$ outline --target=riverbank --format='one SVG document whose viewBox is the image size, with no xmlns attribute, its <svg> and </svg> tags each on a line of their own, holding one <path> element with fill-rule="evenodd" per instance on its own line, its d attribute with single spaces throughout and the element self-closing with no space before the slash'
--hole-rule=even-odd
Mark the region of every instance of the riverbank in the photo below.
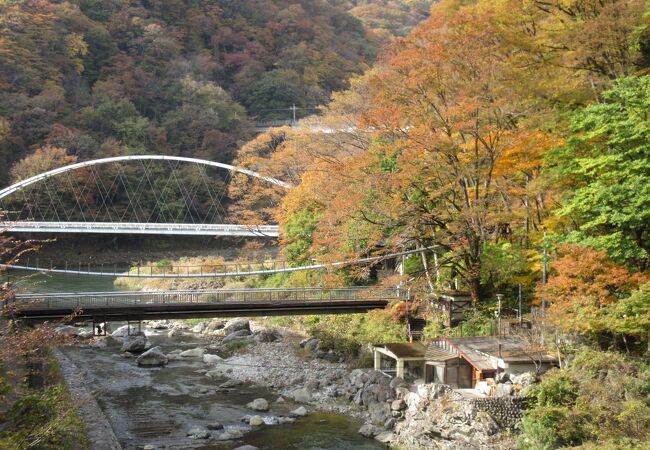
<svg viewBox="0 0 650 450">
<path fill-rule="evenodd" d="M 51 349 L 52 354 L 58 362 L 62 376 L 68 388 L 71 400 L 85 424 L 86 432 L 91 449 L 96 450 L 118 450 L 122 449 L 107 419 L 98 404 L 78 367 L 73 363 L 58 349 Z"/>
<path fill-rule="evenodd" d="M 442 449 L 514 449 L 521 405 L 509 398 L 480 401 L 439 384 L 425 384 L 420 380 L 410 384 L 369 368 L 353 368 L 343 355 L 321 349 L 319 340 L 289 330 L 265 327 L 245 319 L 215 319 L 208 321 L 156 321 L 145 323 L 143 335 L 130 335 L 126 325 L 115 330 L 112 334 L 81 345 L 64 347 L 63 351 L 87 379 L 81 384 L 94 387 L 92 394 L 124 449 L 190 448 L 231 450 L 246 443 L 267 449 L 379 449 L 388 446 L 405 450 Z M 306 433 L 319 435 L 314 441 Z M 274 439 L 281 439 L 283 444 L 276 446 Z"/>
<path fill-rule="evenodd" d="M 3 403 L 0 414 L 0 449 L 50 448 L 73 449 L 77 450 L 94 449 L 89 438 L 91 432 L 81 412 L 79 399 L 66 383 L 69 374 L 55 355 L 56 350 L 41 349 L 32 353 L 21 361 L 13 361 L 10 365 L 2 367 L 2 376 L 12 376 L 12 386 L 4 384 L 1 397 Z"/>
<path fill-rule="evenodd" d="M 369 450 L 383 448 L 380 444 L 356 433 L 362 422 L 343 415 L 324 411 L 314 406 L 287 398 L 278 402 L 279 392 L 260 383 L 240 382 L 231 377 L 208 374 L 213 368 L 212 362 L 219 353 L 228 361 L 245 353 L 245 347 L 217 343 L 214 336 L 183 330 L 176 326 L 172 329 L 145 329 L 147 347 L 158 347 L 166 356 L 168 364 L 158 367 L 138 366 L 136 355 L 121 351 L 126 337 L 106 337 L 62 348 L 62 352 L 78 367 L 85 380 L 84 385 L 93 387 L 92 394 L 109 422 L 121 446 L 126 449 L 189 448 L 229 450 L 245 444 L 253 444 L 262 448 L 292 449 L 315 448 L 327 449 L 356 448 Z M 252 403 L 263 398 L 267 403 L 267 408 L 254 409 Z M 263 351 L 265 342 L 248 347 L 251 352 Z M 282 445 L 268 444 L 281 437 Z"/>
</svg>

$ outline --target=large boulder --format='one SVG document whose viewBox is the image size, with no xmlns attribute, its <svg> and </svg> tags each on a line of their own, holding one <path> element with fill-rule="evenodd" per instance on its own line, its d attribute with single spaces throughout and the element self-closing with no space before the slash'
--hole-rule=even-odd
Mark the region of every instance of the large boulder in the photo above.
<svg viewBox="0 0 650 450">
<path fill-rule="evenodd" d="M 205 328 L 207 327 L 208 323 L 206 322 L 201 322 L 199 323 L 193 327 L 192 327 L 191 331 L 195 333 L 202 333 Z"/>
<path fill-rule="evenodd" d="M 306 403 L 310 401 L 311 399 L 311 392 L 306 388 L 300 388 L 291 392 L 290 395 L 293 399 L 295 401 L 299 403 Z"/>
<path fill-rule="evenodd" d="M 247 404 L 247 407 L 256 411 L 268 411 L 269 407 L 268 401 L 266 399 L 262 398 L 258 398 Z"/>
<path fill-rule="evenodd" d="M 168 320 L 155 320 L 148 323 L 148 327 L 152 329 L 159 330 L 169 329 L 170 325 Z"/>
<path fill-rule="evenodd" d="M 250 323 L 248 320 L 238 319 L 234 319 L 227 322 L 224 327 L 224 333 L 227 335 L 239 331 L 243 330 L 247 331 L 247 334 L 251 334 Z"/>
<path fill-rule="evenodd" d="M 224 359 L 217 355 L 209 354 L 204 354 L 203 357 L 203 362 L 207 364 L 216 364 L 222 361 Z"/>
<path fill-rule="evenodd" d="M 121 349 L 122 352 L 140 353 L 145 351 L 147 344 L 147 340 L 145 336 L 136 335 L 138 336 L 125 336 L 123 342 Z"/>
<path fill-rule="evenodd" d="M 370 415 L 370 419 L 373 424 L 378 425 L 382 425 L 388 420 L 392 418 L 391 409 L 389 404 L 384 402 L 376 403 L 369 406 L 368 411 Z"/>
<path fill-rule="evenodd" d="M 358 433 L 364 436 L 369 438 L 373 438 L 378 435 L 384 431 L 383 429 L 375 425 L 369 423 L 365 423 L 358 431 Z"/>
<path fill-rule="evenodd" d="M 304 406 L 301 406 L 290 412 L 290 416 L 295 417 L 302 417 L 306 416 L 308 412 Z"/>
<path fill-rule="evenodd" d="M 279 339 L 280 338 L 280 334 L 275 330 L 262 330 L 255 334 L 255 340 L 259 342 L 273 342 Z"/>
<path fill-rule="evenodd" d="M 375 436 L 375 439 L 380 442 L 386 444 L 390 444 L 390 442 L 394 439 L 394 435 L 393 432 L 389 431 L 384 431 Z"/>
<path fill-rule="evenodd" d="M 185 358 L 202 358 L 205 352 L 204 348 L 197 347 L 197 348 L 186 350 L 180 353 L 179 356 Z"/>
<path fill-rule="evenodd" d="M 112 338 L 113 337 L 124 337 L 134 333 L 135 329 L 131 326 L 131 333 L 129 333 L 129 330 L 130 326 L 128 325 L 123 325 L 111 333 Z"/>
<path fill-rule="evenodd" d="M 140 366 L 163 366 L 167 364 L 168 360 L 167 356 L 163 353 L 160 347 L 153 347 L 140 355 L 136 360 L 136 363 Z"/>
<path fill-rule="evenodd" d="M 303 348 L 310 351 L 314 352 L 314 351 L 318 350 L 320 344 L 320 340 L 315 338 L 312 338 L 307 340 L 304 344 L 301 343 Z"/>
<path fill-rule="evenodd" d="M 227 322 L 225 320 L 219 319 L 213 319 L 203 328 L 202 333 L 203 334 L 212 334 L 223 329 L 225 326 Z"/>
<path fill-rule="evenodd" d="M 258 415 L 254 415 L 250 417 L 249 421 L 249 425 L 253 426 L 254 427 L 260 426 L 264 424 L 264 421 L 262 417 Z"/>
<path fill-rule="evenodd" d="M 238 330 L 227 335 L 222 341 L 222 343 L 225 343 L 238 340 L 243 340 L 248 339 L 252 336 L 250 336 L 250 331 L 244 330 Z"/>
</svg>

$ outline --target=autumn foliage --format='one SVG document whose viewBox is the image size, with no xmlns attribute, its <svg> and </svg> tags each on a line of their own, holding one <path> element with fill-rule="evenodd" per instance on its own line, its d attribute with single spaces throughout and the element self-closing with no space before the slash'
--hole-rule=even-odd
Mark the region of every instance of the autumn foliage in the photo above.
<svg viewBox="0 0 650 450">
<path fill-rule="evenodd" d="M 621 300 L 630 296 L 643 282 L 648 280 L 648 276 L 632 272 L 627 268 L 614 263 L 605 252 L 574 245 L 563 245 L 558 249 L 559 257 L 553 264 L 554 275 L 550 277 L 547 285 L 540 285 L 537 292 L 539 298 L 547 301 L 550 306 L 548 312 L 552 322 L 563 329 L 584 332 L 599 332 L 608 330 L 608 308 L 614 308 Z"/>
</svg>

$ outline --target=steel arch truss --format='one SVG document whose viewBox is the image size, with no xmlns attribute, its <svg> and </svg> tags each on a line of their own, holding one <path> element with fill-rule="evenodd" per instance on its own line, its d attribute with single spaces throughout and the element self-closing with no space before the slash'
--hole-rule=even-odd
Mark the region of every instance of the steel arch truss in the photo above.
<svg viewBox="0 0 650 450">
<path fill-rule="evenodd" d="M 0 209 L 3 213 L 3 230 L 17 232 L 147 234 L 242 236 L 278 236 L 277 225 L 230 223 L 227 212 L 227 191 L 232 173 L 241 173 L 287 190 L 291 185 L 276 179 L 263 176 L 256 172 L 226 164 L 195 158 L 155 155 L 135 155 L 105 158 L 78 163 L 47 171 L 14 184 L 0 191 Z M 219 178 L 206 172 L 212 168 L 221 169 Z"/>
</svg>

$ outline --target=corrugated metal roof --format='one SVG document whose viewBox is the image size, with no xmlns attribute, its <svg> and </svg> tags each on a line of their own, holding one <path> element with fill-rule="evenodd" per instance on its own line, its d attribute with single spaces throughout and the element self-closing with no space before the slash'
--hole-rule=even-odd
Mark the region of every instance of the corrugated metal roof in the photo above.
<svg viewBox="0 0 650 450">
<path fill-rule="evenodd" d="M 419 343 L 387 343 L 385 344 L 376 344 L 375 347 L 383 347 L 394 354 L 399 358 L 425 358 L 426 347 Z"/>
<path fill-rule="evenodd" d="M 448 351 L 444 349 L 434 345 L 430 345 L 426 350 L 425 359 L 428 361 L 445 361 L 451 359 L 457 358 L 458 355 Z"/>
</svg>

